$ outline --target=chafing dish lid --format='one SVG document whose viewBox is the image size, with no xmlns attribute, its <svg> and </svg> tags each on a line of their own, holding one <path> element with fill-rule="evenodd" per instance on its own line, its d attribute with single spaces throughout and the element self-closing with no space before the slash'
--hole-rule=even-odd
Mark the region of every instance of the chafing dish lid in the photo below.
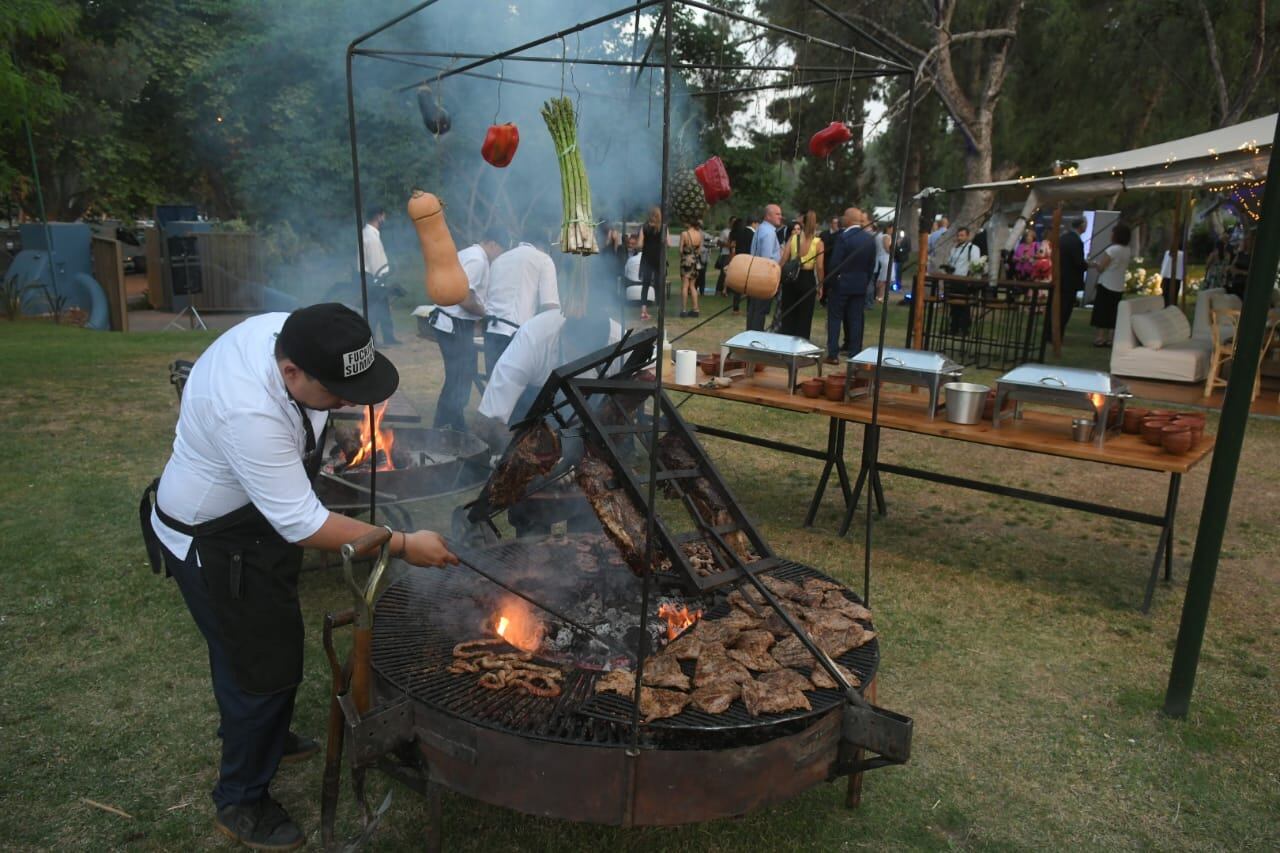
<svg viewBox="0 0 1280 853">
<path fill-rule="evenodd" d="M 1086 369 L 1040 364 L 1026 364 L 1009 371 L 997 381 L 1002 384 L 1029 386 L 1045 389 L 1060 389 L 1068 391 L 1095 393 L 1111 396 L 1121 396 L 1130 394 L 1128 386 L 1105 372 Z"/>
<path fill-rule="evenodd" d="M 755 350 L 776 355 L 793 356 L 820 356 L 824 350 L 801 337 L 758 331 L 747 331 L 735 335 L 725 342 L 724 346 L 740 350 Z"/>
<path fill-rule="evenodd" d="M 885 347 L 883 363 L 886 367 L 912 370 L 930 374 L 961 375 L 964 367 L 939 353 L 903 348 Z M 863 350 L 856 355 L 848 357 L 848 361 L 854 364 L 874 367 L 877 361 L 879 347 L 872 346 Z"/>
</svg>

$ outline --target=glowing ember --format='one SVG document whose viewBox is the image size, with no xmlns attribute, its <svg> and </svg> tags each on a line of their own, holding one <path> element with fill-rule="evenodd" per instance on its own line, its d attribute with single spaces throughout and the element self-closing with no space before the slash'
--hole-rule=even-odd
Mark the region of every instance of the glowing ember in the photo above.
<svg viewBox="0 0 1280 853">
<path fill-rule="evenodd" d="M 533 612 L 531 605 L 518 598 L 510 597 L 502 602 L 500 612 L 495 615 L 493 631 L 512 646 L 523 651 L 532 652 L 541 647 L 545 633 L 545 627 Z"/>
<path fill-rule="evenodd" d="M 1095 410 L 1101 410 L 1105 401 L 1103 395 L 1096 393 L 1090 393 L 1088 396 Z"/>
<path fill-rule="evenodd" d="M 348 463 L 348 467 L 355 467 L 368 462 L 373 450 L 372 438 L 375 433 L 377 438 L 378 462 L 377 471 L 393 470 L 394 466 L 391 462 L 394 434 L 391 429 L 383 430 L 381 424 L 389 401 L 385 401 L 382 405 L 376 408 L 373 429 L 370 428 L 368 407 L 365 407 L 360 430 L 360 449 Z"/>
<path fill-rule="evenodd" d="M 690 627 L 702 616 L 703 610 L 690 611 L 687 607 L 664 603 L 659 606 L 658 613 L 667 623 L 667 640 L 673 640 Z"/>
</svg>

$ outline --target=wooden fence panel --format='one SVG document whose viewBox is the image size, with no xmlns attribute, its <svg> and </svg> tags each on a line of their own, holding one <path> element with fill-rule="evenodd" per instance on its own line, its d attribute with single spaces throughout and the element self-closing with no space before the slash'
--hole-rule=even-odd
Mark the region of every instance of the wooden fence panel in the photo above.
<svg viewBox="0 0 1280 853">
<path fill-rule="evenodd" d="M 109 305 L 110 330 L 115 331 L 128 331 L 127 293 L 123 265 L 123 254 L 120 243 L 113 239 L 93 237 L 91 244 L 93 275 L 105 292 Z"/>
<path fill-rule="evenodd" d="M 263 287 L 267 284 L 260 238 L 256 234 L 239 232 L 209 232 L 195 234 L 200 260 L 203 291 L 191 299 L 199 310 L 261 311 L 264 304 Z"/>
</svg>

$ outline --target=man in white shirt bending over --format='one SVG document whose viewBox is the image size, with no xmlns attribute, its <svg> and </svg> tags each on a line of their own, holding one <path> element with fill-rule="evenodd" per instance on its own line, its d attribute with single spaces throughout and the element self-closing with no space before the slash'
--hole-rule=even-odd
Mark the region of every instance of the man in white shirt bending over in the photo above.
<svg viewBox="0 0 1280 853">
<path fill-rule="evenodd" d="M 536 315 L 560 307 L 555 265 L 550 256 L 530 243 L 522 242 L 492 260 L 486 306 L 489 321 L 485 334 L 485 371 L 491 377 L 500 358 L 518 329 Z"/>
<path fill-rule="evenodd" d="M 427 320 L 433 327 L 444 365 L 445 379 L 438 399 L 433 427 L 467 431 L 465 411 L 477 373 L 477 352 L 474 340 L 476 324 L 484 320 L 491 262 L 501 255 L 508 238 L 498 229 L 489 229 L 481 241 L 458 252 L 459 261 L 468 279 L 469 291 L 467 298 L 457 305 L 436 308 Z"/>
</svg>

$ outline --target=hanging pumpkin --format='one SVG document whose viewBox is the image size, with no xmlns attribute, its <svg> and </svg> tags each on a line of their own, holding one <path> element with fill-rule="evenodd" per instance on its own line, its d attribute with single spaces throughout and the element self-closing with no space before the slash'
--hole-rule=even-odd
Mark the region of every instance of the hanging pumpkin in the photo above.
<svg viewBox="0 0 1280 853">
<path fill-rule="evenodd" d="M 809 151 L 815 157 L 826 158 L 839 146 L 851 140 L 853 135 L 850 129 L 842 122 L 831 122 L 827 127 L 813 135 L 809 142 Z"/>
<path fill-rule="evenodd" d="M 731 193 L 728 174 L 722 160 L 717 156 L 713 156 L 694 169 L 695 175 L 703 190 L 704 196 L 708 205 L 712 205 L 730 197 Z"/>
<path fill-rule="evenodd" d="M 519 134 L 517 126 L 511 123 L 490 125 L 481 149 L 482 156 L 485 161 L 498 168 L 504 168 L 512 162 L 519 144 Z"/>
</svg>

